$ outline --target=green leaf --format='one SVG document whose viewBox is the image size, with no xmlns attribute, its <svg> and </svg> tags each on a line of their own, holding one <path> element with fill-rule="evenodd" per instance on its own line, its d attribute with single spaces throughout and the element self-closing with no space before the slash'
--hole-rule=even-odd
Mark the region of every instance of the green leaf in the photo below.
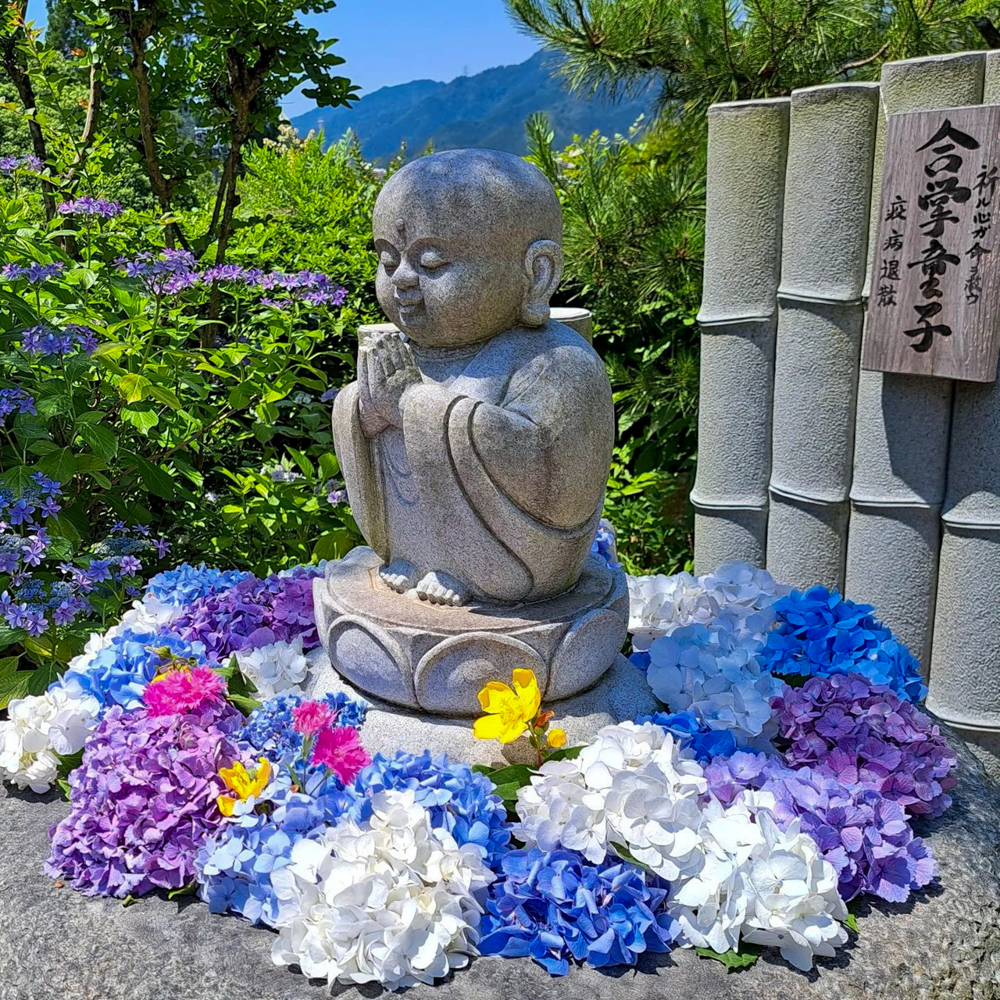
<svg viewBox="0 0 1000 1000">
<path fill-rule="evenodd" d="M 58 767 L 57 772 L 60 779 L 68 779 L 70 773 L 82 764 L 83 749 L 73 754 L 67 755 L 58 755 Z"/>
<path fill-rule="evenodd" d="M 856 915 L 850 912 L 847 917 L 843 922 L 847 928 L 857 934 L 861 933 L 860 932 Z"/>
<path fill-rule="evenodd" d="M 137 428 L 141 433 L 146 434 L 159 423 L 159 417 L 157 413 L 150 408 L 142 408 L 124 407 L 121 411 L 120 415 L 122 420 Z"/>
<path fill-rule="evenodd" d="M 585 747 L 576 745 L 575 747 L 565 747 L 547 754 L 546 759 L 550 761 L 569 760 L 576 759 Z"/>
<path fill-rule="evenodd" d="M 312 553 L 317 560 L 342 558 L 356 545 L 356 539 L 347 529 L 337 529 L 325 533 L 318 539 Z"/>
<path fill-rule="evenodd" d="M 779 679 L 792 688 L 801 688 L 812 678 L 808 675 L 790 674 L 782 674 Z"/>
<path fill-rule="evenodd" d="M 34 470 L 30 466 L 20 465 L 5 471 L 0 477 L 6 486 L 16 493 L 22 492 L 32 485 L 31 475 Z"/>
<path fill-rule="evenodd" d="M 141 456 L 133 455 L 137 465 L 139 477 L 145 489 L 149 492 L 164 499 L 172 499 L 175 494 L 175 485 L 170 475 L 162 468 L 149 462 Z"/>
<path fill-rule="evenodd" d="M 516 764 L 485 772 L 487 776 L 496 787 L 497 794 L 505 800 L 515 798 L 518 789 L 529 784 L 533 773 L 532 769 L 526 764 Z"/>
<path fill-rule="evenodd" d="M 304 453 L 288 446 L 287 451 L 296 463 L 303 474 L 308 477 L 315 478 L 315 468 L 312 463 Z"/>
<path fill-rule="evenodd" d="M 28 692 L 28 684 L 31 674 L 30 670 L 18 671 L 19 657 L 7 657 L 0 660 L 0 709 L 5 708 L 12 699 L 24 697 Z"/>
<path fill-rule="evenodd" d="M 74 408 L 72 397 L 64 393 L 55 393 L 37 398 L 36 403 L 36 408 L 39 416 L 46 419 L 62 414 L 71 414 Z"/>
<path fill-rule="evenodd" d="M 752 967 L 758 960 L 762 950 L 760 946 L 755 945 L 744 942 L 741 946 L 742 950 L 738 952 L 731 950 L 724 953 L 720 953 L 708 948 L 695 947 L 695 952 L 701 957 L 717 961 L 724 965 L 728 972 L 737 972 Z"/>
<path fill-rule="evenodd" d="M 192 882 L 180 888 L 167 892 L 167 899 L 169 900 L 190 895 L 195 895 L 197 892 L 197 883 L 193 881 Z"/>
<path fill-rule="evenodd" d="M 651 868 L 634 857 L 634 856 L 624 845 L 614 842 L 609 842 L 612 849 L 625 861 L 637 867 L 651 875 L 655 875 Z"/>
<path fill-rule="evenodd" d="M 67 802 L 71 801 L 71 788 L 69 782 L 64 779 L 57 779 L 57 784 L 62 791 L 64 797 Z"/>
<path fill-rule="evenodd" d="M 70 448 L 61 448 L 42 457 L 37 464 L 37 468 L 46 475 L 62 484 L 68 483 L 74 476 L 76 469 L 74 450 Z"/>
<path fill-rule="evenodd" d="M 63 666 L 57 659 L 53 658 L 47 660 L 43 665 L 39 665 L 33 670 L 29 672 L 28 685 L 28 694 L 35 695 L 42 695 L 60 675 Z M 30 648 L 31 639 L 25 640 L 26 648 Z"/>
<path fill-rule="evenodd" d="M 106 461 L 112 459 L 117 454 L 118 446 L 117 438 L 112 430 L 99 424 L 94 424 L 87 422 L 78 424 L 77 433 L 90 447 L 94 454 Z"/>
<path fill-rule="evenodd" d="M 255 710 L 260 707 L 261 702 L 251 697 L 240 695 L 229 694 L 227 700 L 245 715 L 248 716 Z"/>
<path fill-rule="evenodd" d="M 173 391 L 150 382 L 145 393 L 150 397 L 162 403 L 175 410 L 180 410 L 182 407 L 181 401 Z"/>
<path fill-rule="evenodd" d="M 128 402 L 137 402 L 143 399 L 147 395 L 152 384 L 145 376 L 133 373 L 127 373 L 119 380 L 118 389 L 121 396 Z"/>
<path fill-rule="evenodd" d="M 119 356 L 128 349 L 128 345 L 121 342 L 107 342 L 98 346 L 90 357 L 99 358 L 105 357 L 112 358 Z"/>
<path fill-rule="evenodd" d="M 511 782 L 495 786 L 494 792 L 505 802 L 512 802 L 516 801 L 518 792 L 523 786 L 516 782 Z"/>
</svg>

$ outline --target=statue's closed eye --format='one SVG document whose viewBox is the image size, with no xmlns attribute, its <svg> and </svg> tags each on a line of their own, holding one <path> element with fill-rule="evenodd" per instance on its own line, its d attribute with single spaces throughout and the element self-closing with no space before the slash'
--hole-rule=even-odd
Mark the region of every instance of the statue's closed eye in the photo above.
<svg viewBox="0 0 1000 1000">
<path fill-rule="evenodd" d="M 398 254 L 387 249 L 383 249 L 380 255 L 380 262 L 386 271 L 390 273 L 396 269 L 400 262 L 400 258 Z"/>
<path fill-rule="evenodd" d="M 441 253 L 435 250 L 427 250 L 422 253 L 419 260 L 420 265 L 423 269 L 432 271 L 443 267 L 447 265 L 448 261 Z"/>
</svg>

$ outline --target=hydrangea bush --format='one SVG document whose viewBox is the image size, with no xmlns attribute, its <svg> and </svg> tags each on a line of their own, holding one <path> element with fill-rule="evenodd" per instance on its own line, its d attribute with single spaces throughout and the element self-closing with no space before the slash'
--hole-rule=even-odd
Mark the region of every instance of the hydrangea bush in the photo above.
<svg viewBox="0 0 1000 1000">
<path fill-rule="evenodd" d="M 605 726 L 581 747 L 566 747 L 530 671 L 483 690 L 518 702 L 517 725 L 475 725 L 479 738 L 527 739 L 538 725 L 548 733 L 536 767 L 475 768 L 429 752 L 369 756 L 364 744 L 367 705 L 342 692 L 308 700 L 309 650 L 318 644 L 310 588 L 321 567 L 299 567 L 266 577 L 185 565 L 155 575 L 114 627 L 94 635 L 50 689 L 13 701 L 0 729 L 0 779 L 41 793 L 69 769 L 70 814 L 53 828 L 47 872 L 86 893 L 123 897 L 194 887 L 211 910 L 276 929 L 271 959 L 333 984 L 376 982 L 391 989 L 436 981 L 481 954 L 534 960 L 554 976 L 578 966 L 633 966 L 641 954 L 691 946 L 716 956 L 768 947 L 803 971 L 847 942 L 847 901 L 869 895 L 900 904 L 937 878 L 937 864 L 914 824 L 949 808 L 957 760 L 938 728 L 916 705 L 909 654 L 867 610 L 828 592 L 789 593 L 761 571 L 732 564 L 702 578 L 633 581 L 633 621 L 641 631 L 635 681 L 650 684 L 664 707 L 638 719 Z M 126 560 L 129 553 L 109 549 L 96 559 Z M 488 724 L 497 705 L 480 696 Z M 606 537 L 602 557 L 615 559 Z"/>
</svg>

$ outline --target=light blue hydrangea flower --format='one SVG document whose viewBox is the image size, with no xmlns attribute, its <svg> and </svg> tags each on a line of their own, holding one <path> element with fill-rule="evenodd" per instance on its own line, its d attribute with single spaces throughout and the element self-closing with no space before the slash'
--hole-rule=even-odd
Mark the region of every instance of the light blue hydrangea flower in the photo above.
<svg viewBox="0 0 1000 1000">
<path fill-rule="evenodd" d="M 186 605 L 211 593 L 229 589 L 251 574 L 243 571 L 233 570 L 225 571 L 209 567 L 203 563 L 198 566 L 192 566 L 185 563 L 174 568 L 157 574 L 150 579 L 146 588 L 146 594 L 154 596 L 164 603 L 176 605 Z"/>
</svg>

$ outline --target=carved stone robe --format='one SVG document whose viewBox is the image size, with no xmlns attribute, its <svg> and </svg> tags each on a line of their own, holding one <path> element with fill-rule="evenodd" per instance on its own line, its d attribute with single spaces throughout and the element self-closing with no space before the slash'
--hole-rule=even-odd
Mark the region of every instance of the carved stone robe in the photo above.
<svg viewBox="0 0 1000 1000">
<path fill-rule="evenodd" d="M 335 446 L 354 515 L 369 545 L 384 560 L 407 559 L 422 573 L 442 571 L 463 582 L 480 601 L 510 603 L 542 600 L 568 590 L 578 578 L 600 518 L 614 438 L 614 419 L 611 390 L 602 360 L 576 332 L 552 321 L 542 329 L 513 329 L 476 348 L 453 352 L 413 348 L 424 382 L 407 390 L 401 406 L 402 427 L 389 427 L 369 440 L 362 429 L 356 381 L 336 395 L 333 419 Z"/>
</svg>

